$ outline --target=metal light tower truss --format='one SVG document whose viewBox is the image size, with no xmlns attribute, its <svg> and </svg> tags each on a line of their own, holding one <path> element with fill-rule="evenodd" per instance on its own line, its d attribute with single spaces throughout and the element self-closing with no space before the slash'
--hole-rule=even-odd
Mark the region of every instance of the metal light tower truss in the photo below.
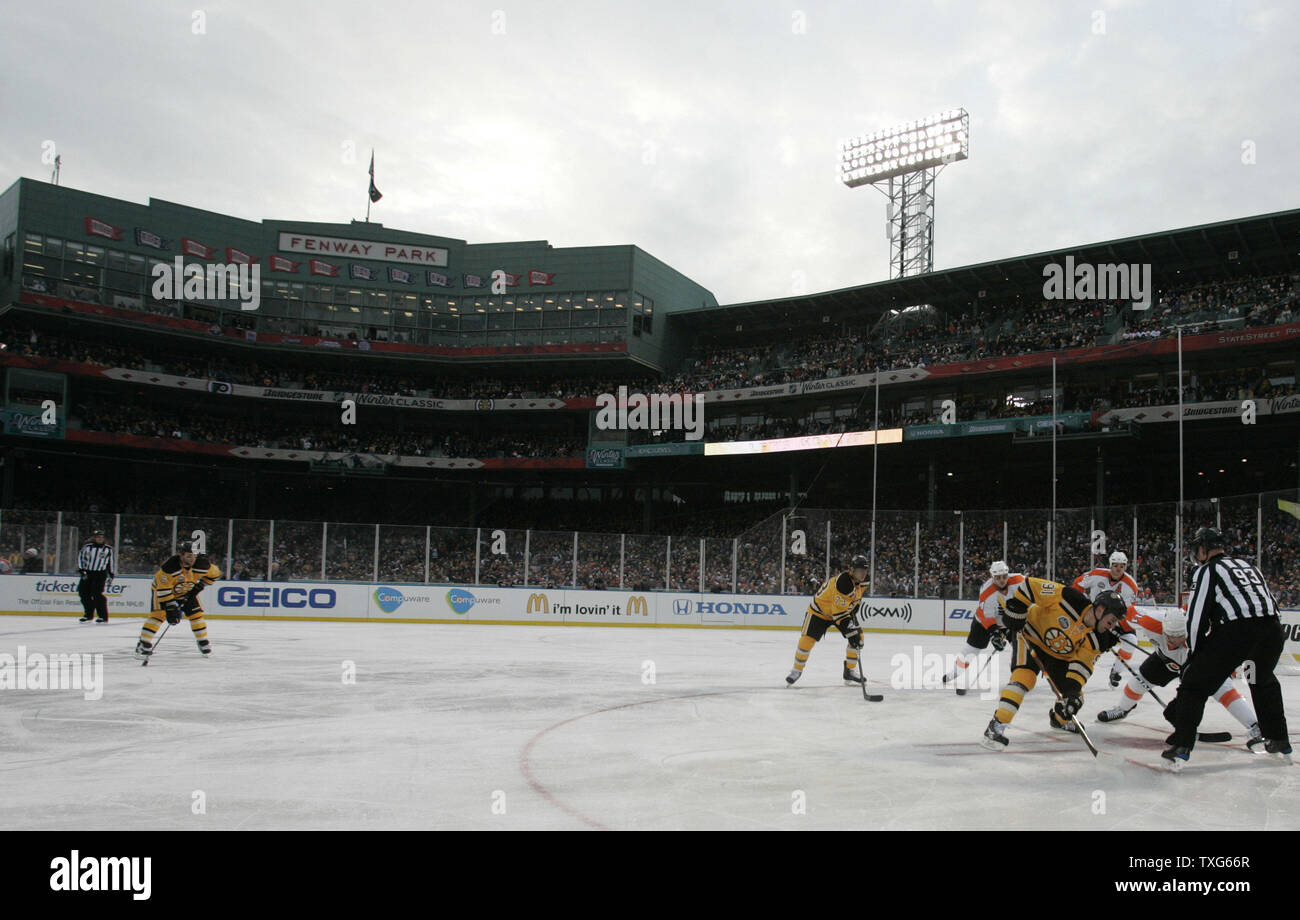
<svg viewBox="0 0 1300 920">
<path fill-rule="evenodd" d="M 890 278 L 910 276 L 933 271 L 933 232 L 936 177 L 944 165 L 968 158 L 969 116 L 963 108 L 943 112 L 884 131 L 854 137 L 841 144 L 840 180 L 850 188 L 866 185 L 874 186 L 888 197 L 888 231 L 893 247 L 890 263 Z"/>
</svg>

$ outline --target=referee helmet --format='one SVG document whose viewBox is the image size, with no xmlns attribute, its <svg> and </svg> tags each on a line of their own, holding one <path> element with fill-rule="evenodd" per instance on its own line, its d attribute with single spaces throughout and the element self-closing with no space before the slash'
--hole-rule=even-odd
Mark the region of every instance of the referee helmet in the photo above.
<svg viewBox="0 0 1300 920">
<path fill-rule="evenodd" d="M 1203 547 L 1207 552 L 1217 549 L 1226 549 L 1226 542 L 1223 535 L 1218 529 L 1206 526 L 1198 529 L 1188 544 L 1191 548 Z"/>
</svg>

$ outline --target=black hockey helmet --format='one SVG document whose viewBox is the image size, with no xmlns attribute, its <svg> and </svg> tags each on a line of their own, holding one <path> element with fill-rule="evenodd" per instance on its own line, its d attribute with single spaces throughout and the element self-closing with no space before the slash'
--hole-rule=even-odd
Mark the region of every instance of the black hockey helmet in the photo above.
<svg viewBox="0 0 1300 920">
<path fill-rule="evenodd" d="M 177 549 L 177 554 L 179 555 L 187 553 L 194 553 L 193 544 L 187 541 L 178 544 Z"/>
<path fill-rule="evenodd" d="M 1097 595 L 1093 602 L 1096 617 L 1099 622 L 1103 616 L 1112 615 L 1123 621 L 1127 613 L 1127 606 L 1121 596 L 1113 590 L 1104 590 Z"/>
<path fill-rule="evenodd" d="M 1209 526 L 1199 528 L 1189 542 L 1189 547 L 1193 549 L 1200 547 L 1205 548 L 1207 552 L 1217 549 L 1226 549 L 1226 542 L 1222 533 L 1217 529 Z"/>
<path fill-rule="evenodd" d="M 850 568 L 857 568 L 870 569 L 870 560 L 864 554 L 857 554 L 851 559 Z"/>
</svg>

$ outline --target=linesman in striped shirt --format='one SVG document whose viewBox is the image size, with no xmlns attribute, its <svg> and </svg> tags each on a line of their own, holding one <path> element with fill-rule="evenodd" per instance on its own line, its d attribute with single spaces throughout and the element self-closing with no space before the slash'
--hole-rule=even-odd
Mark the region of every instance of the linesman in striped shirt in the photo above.
<svg viewBox="0 0 1300 920">
<path fill-rule="evenodd" d="M 105 591 L 107 584 L 114 576 L 112 546 L 105 543 L 103 530 L 95 530 L 90 541 L 83 545 L 78 553 L 77 564 L 80 576 L 78 591 L 84 614 L 78 622 L 88 622 L 94 619 L 100 623 L 108 623 L 108 612 Z"/>
<path fill-rule="evenodd" d="M 1193 577 L 1189 600 L 1187 633 L 1190 650 L 1177 696 L 1164 712 L 1176 729 L 1167 740 L 1169 747 L 1162 754 L 1168 768 L 1176 772 L 1186 763 L 1194 744 L 1207 700 L 1237 668 L 1244 665 L 1266 752 L 1290 765 L 1291 749 L 1280 683 L 1274 673 L 1285 641 L 1276 602 L 1259 570 L 1246 560 L 1226 555 L 1224 535 L 1214 528 L 1201 527 L 1189 543 L 1200 565 Z"/>
</svg>

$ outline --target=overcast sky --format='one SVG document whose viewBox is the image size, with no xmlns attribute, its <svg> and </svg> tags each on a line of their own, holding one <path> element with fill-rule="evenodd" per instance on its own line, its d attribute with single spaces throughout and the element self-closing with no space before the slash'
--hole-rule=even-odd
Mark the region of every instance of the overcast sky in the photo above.
<svg viewBox="0 0 1300 920">
<path fill-rule="evenodd" d="M 344 222 L 364 216 L 370 148 L 383 197 L 371 217 L 387 226 L 482 242 L 546 239 L 556 246 L 636 244 L 712 290 L 723 304 L 846 287 L 889 277 L 884 197 L 872 188 L 846 189 L 835 177 L 840 140 L 959 105 L 971 116 L 970 159 L 948 167 L 938 179 L 935 258 L 939 269 L 1076 244 L 1300 207 L 1299 4 L 1218 0 L 1175 2 L 863 3 L 678 0 L 632 3 L 512 0 L 404 2 L 30 2 L 6 1 L 0 31 L 0 187 L 20 176 L 48 179 L 47 140 L 63 158 L 62 184 L 137 202 L 156 197 L 242 217 Z"/>
</svg>

